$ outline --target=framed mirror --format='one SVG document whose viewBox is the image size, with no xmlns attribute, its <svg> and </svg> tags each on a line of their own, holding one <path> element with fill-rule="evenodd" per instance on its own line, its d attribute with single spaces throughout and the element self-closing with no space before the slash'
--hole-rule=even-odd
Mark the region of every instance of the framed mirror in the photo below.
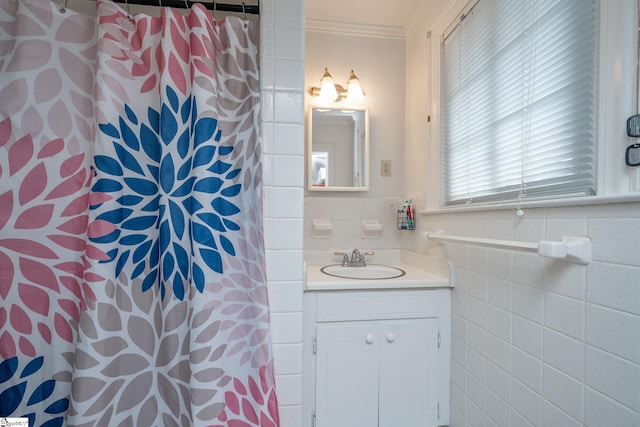
<svg viewBox="0 0 640 427">
<path fill-rule="evenodd" d="M 308 116 L 308 126 L 307 175 L 309 191 L 367 191 L 369 187 L 369 131 L 368 110 L 355 108 L 343 109 L 335 109 L 311 107 Z"/>
</svg>

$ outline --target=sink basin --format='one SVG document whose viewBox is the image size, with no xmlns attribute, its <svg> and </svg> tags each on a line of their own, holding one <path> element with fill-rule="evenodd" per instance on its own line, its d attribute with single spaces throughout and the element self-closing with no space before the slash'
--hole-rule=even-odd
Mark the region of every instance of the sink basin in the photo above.
<svg viewBox="0 0 640 427">
<path fill-rule="evenodd" d="M 383 265 L 368 264 L 364 267 L 345 267 L 340 264 L 332 264 L 321 268 L 321 271 L 325 274 L 336 277 L 352 279 L 364 279 L 368 280 L 377 279 L 388 279 L 397 278 L 405 275 L 405 271 L 395 267 Z"/>
</svg>

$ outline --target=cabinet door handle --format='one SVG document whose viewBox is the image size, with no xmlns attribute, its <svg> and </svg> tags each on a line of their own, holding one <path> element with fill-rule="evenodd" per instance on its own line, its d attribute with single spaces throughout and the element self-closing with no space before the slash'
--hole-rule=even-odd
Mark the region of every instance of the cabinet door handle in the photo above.
<svg viewBox="0 0 640 427">
<path fill-rule="evenodd" d="M 368 344 L 372 344 L 374 341 L 374 335 L 372 334 L 367 334 L 365 339 Z"/>
<path fill-rule="evenodd" d="M 393 333 L 388 333 L 387 337 L 387 341 L 390 343 L 392 343 L 395 339 L 395 337 Z"/>
</svg>

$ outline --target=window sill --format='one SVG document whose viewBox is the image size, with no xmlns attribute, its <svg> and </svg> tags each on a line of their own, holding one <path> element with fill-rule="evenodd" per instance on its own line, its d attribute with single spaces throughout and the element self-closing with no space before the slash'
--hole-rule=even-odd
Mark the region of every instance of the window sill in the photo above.
<svg viewBox="0 0 640 427">
<path fill-rule="evenodd" d="M 465 206 L 445 208 L 429 209 L 418 211 L 418 214 L 425 216 L 430 215 L 464 212 L 472 212 L 502 210 L 533 208 L 568 207 L 622 203 L 629 203 L 640 202 L 640 192 L 635 193 L 631 193 L 603 196 L 590 196 L 549 200 L 527 201 L 519 203 L 514 202 L 510 203 L 505 203 L 487 204 L 471 206 Z"/>
</svg>

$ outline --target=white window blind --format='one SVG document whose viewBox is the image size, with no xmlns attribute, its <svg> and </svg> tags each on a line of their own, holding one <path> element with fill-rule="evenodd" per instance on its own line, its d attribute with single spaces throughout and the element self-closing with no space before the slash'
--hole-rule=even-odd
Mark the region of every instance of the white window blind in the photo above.
<svg viewBox="0 0 640 427">
<path fill-rule="evenodd" d="M 451 32 L 443 37 L 441 102 L 442 166 L 443 202 L 445 206 L 522 200 L 580 194 L 595 195 L 596 41 L 596 0 L 479 0 Z"/>
</svg>

